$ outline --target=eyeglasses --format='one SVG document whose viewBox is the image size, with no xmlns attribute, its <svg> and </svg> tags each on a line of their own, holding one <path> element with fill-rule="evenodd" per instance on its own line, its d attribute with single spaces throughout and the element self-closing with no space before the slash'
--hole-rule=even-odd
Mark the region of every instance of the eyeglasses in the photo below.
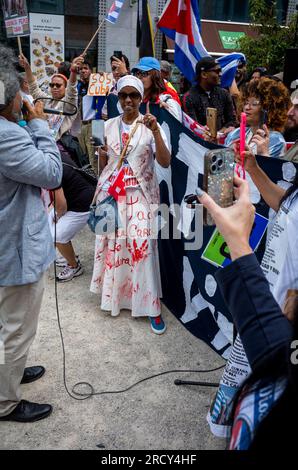
<svg viewBox="0 0 298 470">
<path fill-rule="evenodd" d="M 220 73 L 221 75 L 222 71 L 220 68 L 215 68 L 217 69 L 211 69 L 206 72 L 213 72 L 219 75 Z"/>
<path fill-rule="evenodd" d="M 255 100 L 253 101 L 246 101 L 244 104 L 244 106 L 249 106 L 253 108 L 254 107 L 258 107 L 260 105 L 260 101 L 259 100 Z"/>
<path fill-rule="evenodd" d="M 150 71 L 146 71 L 138 70 L 134 72 L 134 76 L 144 78 L 150 75 Z"/>
<path fill-rule="evenodd" d="M 51 83 L 49 84 L 50 88 L 56 88 L 60 89 L 62 86 L 62 84 L 55 83 Z"/>
<path fill-rule="evenodd" d="M 126 100 L 128 97 L 133 100 L 141 99 L 141 95 L 137 92 L 126 93 L 124 92 L 119 92 L 118 95 L 119 99 L 121 99 Z"/>
</svg>

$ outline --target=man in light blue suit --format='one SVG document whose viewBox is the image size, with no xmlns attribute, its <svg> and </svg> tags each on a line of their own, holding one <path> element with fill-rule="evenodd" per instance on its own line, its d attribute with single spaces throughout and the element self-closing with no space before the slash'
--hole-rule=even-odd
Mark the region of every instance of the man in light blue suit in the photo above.
<svg viewBox="0 0 298 470">
<path fill-rule="evenodd" d="M 0 81 L 4 86 L 4 95 L 0 97 L 0 420 L 30 422 L 45 418 L 52 412 L 52 405 L 32 403 L 21 399 L 20 384 L 32 382 L 42 376 L 45 370 L 42 366 L 25 368 L 29 348 L 35 336 L 44 287 L 44 273 L 55 258 L 55 251 L 48 224 L 47 215 L 41 196 L 41 188 L 52 189 L 59 186 L 62 178 L 62 165 L 59 151 L 54 140 L 51 136 L 41 101 L 33 107 L 28 103 L 25 104 L 28 114 L 26 128 L 18 125 L 21 117 L 22 99 L 19 90 L 19 83 L 15 68 L 4 62 L 5 48 L 0 47 Z"/>
</svg>

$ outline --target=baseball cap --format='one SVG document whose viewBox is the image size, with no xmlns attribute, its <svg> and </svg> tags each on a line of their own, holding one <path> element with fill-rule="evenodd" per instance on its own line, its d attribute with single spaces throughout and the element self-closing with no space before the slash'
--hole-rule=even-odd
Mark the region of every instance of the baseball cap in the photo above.
<svg viewBox="0 0 298 470">
<path fill-rule="evenodd" d="M 133 72 L 137 70 L 145 71 L 149 71 L 153 69 L 156 70 L 160 71 L 160 65 L 158 60 L 153 57 L 144 57 L 139 60 L 139 62 L 133 67 L 132 72 Z"/>
<path fill-rule="evenodd" d="M 196 75 L 199 76 L 202 71 L 207 71 L 219 65 L 217 61 L 217 60 L 212 57 L 205 57 L 198 61 L 198 62 L 196 65 Z"/>
</svg>

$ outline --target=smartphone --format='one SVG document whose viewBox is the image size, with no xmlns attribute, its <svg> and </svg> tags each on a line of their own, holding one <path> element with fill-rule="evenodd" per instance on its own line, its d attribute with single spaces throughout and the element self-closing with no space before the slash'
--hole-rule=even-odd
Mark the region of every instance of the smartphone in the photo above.
<svg viewBox="0 0 298 470">
<path fill-rule="evenodd" d="M 231 148 L 224 148 L 222 149 L 210 150 L 205 154 L 204 163 L 204 167 L 203 190 L 211 196 L 220 207 L 227 207 L 233 204 L 233 189 L 234 167 L 235 154 Z M 215 224 L 212 218 L 204 207 L 203 220 L 205 225 L 213 225 Z"/>
<path fill-rule="evenodd" d="M 211 134 L 211 137 L 215 139 L 217 136 L 217 109 L 208 107 L 206 110 L 206 122 Z"/>
<path fill-rule="evenodd" d="M 105 121 L 103 120 L 92 120 L 92 138 L 96 147 L 99 147 L 105 145 L 105 130 L 104 125 Z"/>
<path fill-rule="evenodd" d="M 261 112 L 259 127 L 261 130 L 263 127 L 263 125 L 267 125 L 268 123 L 268 114 L 266 110 L 262 109 Z"/>
<path fill-rule="evenodd" d="M 113 56 L 121 60 L 123 56 L 122 51 L 114 51 Z"/>
</svg>

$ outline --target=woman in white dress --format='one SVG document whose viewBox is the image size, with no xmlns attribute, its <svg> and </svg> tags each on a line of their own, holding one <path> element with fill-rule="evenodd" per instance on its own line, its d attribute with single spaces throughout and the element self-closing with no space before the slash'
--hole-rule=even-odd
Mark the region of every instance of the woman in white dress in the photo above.
<svg viewBox="0 0 298 470">
<path fill-rule="evenodd" d="M 90 291 L 101 294 L 101 310 L 110 311 L 112 316 L 117 316 L 123 308 L 131 311 L 133 317 L 148 316 L 154 333 L 161 334 L 165 331 L 166 327 L 161 316 L 161 288 L 158 255 L 157 235 L 154 222 L 154 211 L 159 203 L 159 188 L 155 171 L 154 156 L 162 167 L 168 167 L 170 163 L 170 153 L 168 149 L 166 136 L 158 124 L 155 117 L 148 112 L 143 116 L 138 111 L 144 95 L 143 83 L 136 77 L 128 75 L 120 79 L 117 84 L 119 100 L 124 114 L 109 120 L 105 123 L 106 149 L 99 154 L 102 171 L 97 188 L 97 202 L 102 201 L 111 193 L 118 201 L 118 206 L 121 219 L 121 226 L 116 233 L 96 236 L 94 267 Z M 120 157 L 129 141 L 125 158 Z"/>
</svg>

